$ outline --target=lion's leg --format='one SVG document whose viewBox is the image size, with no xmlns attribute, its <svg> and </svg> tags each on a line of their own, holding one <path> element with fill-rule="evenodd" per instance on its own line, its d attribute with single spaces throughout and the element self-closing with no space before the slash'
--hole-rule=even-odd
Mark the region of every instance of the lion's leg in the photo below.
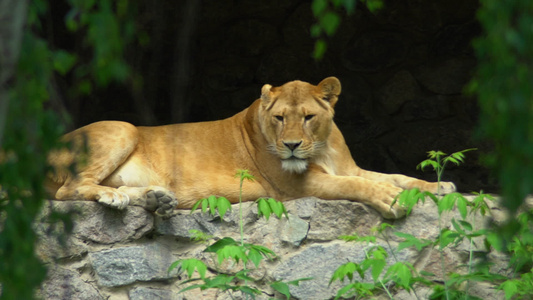
<svg viewBox="0 0 533 300">
<path fill-rule="evenodd" d="M 403 189 L 386 182 L 379 182 L 356 176 L 338 176 L 317 172 L 313 172 L 312 176 L 309 176 L 303 187 L 302 194 L 315 196 L 319 198 L 328 200 L 346 199 L 363 203 L 372 207 L 382 214 L 383 217 L 391 219 L 399 218 L 405 216 L 405 210 L 394 203 L 395 198 Z"/>
<path fill-rule="evenodd" d="M 174 193 L 162 187 L 157 186 L 141 187 L 135 187 L 121 186 L 117 190 L 129 196 L 130 201 L 130 205 L 140 206 L 159 215 L 164 216 L 170 215 L 177 206 L 178 202 Z"/>
<path fill-rule="evenodd" d="M 127 194 L 114 188 L 100 185 L 102 181 L 106 178 L 120 166 L 130 155 L 134 150 L 137 144 L 138 138 L 137 128 L 128 123 L 107 121 L 109 122 L 102 122 L 94 123 L 66 135 L 66 139 L 74 142 L 74 148 L 79 150 L 82 146 L 84 141 L 87 141 L 88 156 L 85 163 L 78 163 L 76 166 L 76 174 L 69 174 L 61 186 L 57 191 L 55 197 L 59 200 L 84 200 L 95 201 L 114 208 L 123 209 L 128 205 L 130 200 Z M 75 149 L 72 153 L 76 153 Z"/>
<path fill-rule="evenodd" d="M 390 183 L 394 185 L 403 189 L 408 189 L 417 188 L 423 191 L 427 191 L 436 194 L 439 192 L 441 194 L 446 194 L 451 193 L 456 191 L 455 185 L 451 182 L 440 182 L 440 188 L 438 182 L 429 182 L 411 177 L 399 174 L 387 174 L 364 170 L 361 169 L 358 175 L 364 178 L 375 181 L 380 182 L 385 182 Z"/>
</svg>

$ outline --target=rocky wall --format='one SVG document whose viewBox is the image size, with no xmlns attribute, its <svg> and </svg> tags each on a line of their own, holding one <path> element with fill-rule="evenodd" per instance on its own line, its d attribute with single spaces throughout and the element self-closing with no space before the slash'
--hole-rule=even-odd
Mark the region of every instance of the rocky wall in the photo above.
<svg viewBox="0 0 533 300">
<path fill-rule="evenodd" d="M 38 255 L 49 265 L 49 274 L 39 293 L 45 299 L 108 299 L 112 300 L 171 299 L 232 299 L 227 293 L 209 289 L 204 291 L 197 289 L 178 294 L 188 276 L 176 272 L 167 273 L 168 268 L 176 259 L 195 258 L 203 260 L 209 267 L 209 275 L 216 268 L 212 256 L 204 251 L 205 245 L 191 242 L 189 229 L 200 230 L 218 239 L 226 236 L 239 240 L 238 206 L 233 204 L 232 209 L 223 219 L 198 212 L 180 210 L 167 220 L 157 217 L 139 207 L 129 207 L 122 211 L 106 208 L 97 203 L 80 201 L 48 201 L 41 218 L 35 226 L 39 234 Z M 338 282 L 329 287 L 328 283 L 335 269 L 348 261 L 361 262 L 369 245 L 338 240 L 339 235 L 353 234 L 366 235 L 371 234 L 371 228 L 383 222 L 389 222 L 395 226 L 395 230 L 412 234 L 419 238 L 434 239 L 438 234 L 438 215 L 432 200 L 418 205 L 409 217 L 394 221 L 386 221 L 374 210 L 358 203 L 344 200 L 328 201 L 310 197 L 285 202 L 290 219 L 271 217 L 269 221 L 257 217 L 257 206 L 253 203 L 243 203 L 243 215 L 245 227 L 245 242 L 266 246 L 273 250 L 279 257 L 273 261 L 265 261 L 250 275 L 262 282 L 277 280 L 287 281 L 310 276 L 313 280 L 301 282 L 299 286 L 291 286 L 291 295 L 296 299 L 331 299 L 341 286 Z M 442 281 L 440 254 L 435 250 L 427 249 L 421 252 L 408 248 L 394 254 L 398 260 L 411 262 L 417 269 L 435 273 L 434 281 Z M 463 244 L 443 252 L 447 271 L 464 272 L 460 267 L 468 258 L 468 244 Z M 66 213 L 73 218 L 71 233 L 67 238 L 60 238 L 66 226 L 51 225 L 47 217 L 51 211 Z M 476 257 L 485 256 L 494 262 L 493 271 L 506 273 L 505 257 L 494 253 L 487 253 L 482 243 L 475 242 Z M 476 285 L 471 289 L 484 300 L 503 299 L 503 295 L 487 285 Z M 266 285 L 257 286 L 265 292 L 257 299 L 282 298 Z M 393 289 L 396 299 L 413 299 L 414 295 Z M 401 240 L 391 232 L 386 233 L 394 250 Z M 223 264 L 220 268 L 231 273 L 240 267 L 233 264 Z M 493 218 L 497 221 L 503 219 L 503 212 L 493 206 Z M 428 288 L 418 287 L 417 294 L 426 300 L 429 292 Z M 453 212 L 444 217 L 444 225 L 452 217 L 458 218 L 458 213 Z M 477 216 L 475 226 L 482 226 L 488 220 Z M 390 250 L 385 240 L 378 238 L 376 243 Z M 393 264 L 393 257 L 389 254 L 389 262 Z"/>
</svg>

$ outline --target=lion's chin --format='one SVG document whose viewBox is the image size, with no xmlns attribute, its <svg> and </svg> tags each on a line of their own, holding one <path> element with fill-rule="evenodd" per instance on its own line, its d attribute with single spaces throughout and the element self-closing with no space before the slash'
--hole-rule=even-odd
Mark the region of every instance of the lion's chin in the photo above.
<svg viewBox="0 0 533 300">
<path fill-rule="evenodd" d="M 295 158 L 293 157 L 294 158 L 284 159 L 282 161 L 282 169 L 289 172 L 294 173 L 302 173 L 306 171 L 308 166 L 308 164 L 307 160 Z"/>
</svg>

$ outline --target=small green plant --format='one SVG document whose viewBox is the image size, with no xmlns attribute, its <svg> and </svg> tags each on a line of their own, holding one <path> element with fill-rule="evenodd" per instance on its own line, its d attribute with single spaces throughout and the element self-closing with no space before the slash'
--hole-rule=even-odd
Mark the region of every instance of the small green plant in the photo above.
<svg viewBox="0 0 533 300">
<path fill-rule="evenodd" d="M 385 223 L 373 230 L 376 236 L 363 237 L 353 236 L 340 236 L 344 240 L 371 243 L 375 243 L 377 236 L 384 240 L 388 247 L 388 253 L 380 246 L 373 246 L 363 261 L 358 263 L 350 262 L 339 267 L 330 280 L 330 284 L 335 280 L 343 281 L 345 277 L 353 282 L 338 291 L 337 297 L 346 296 L 357 296 L 358 299 L 370 296 L 378 290 L 384 291 L 392 300 L 390 289 L 394 287 L 411 291 L 419 299 L 414 285 L 418 283 L 433 287 L 433 292 L 429 299 L 479 299 L 469 294 L 470 282 L 483 282 L 500 283 L 499 288 L 505 292 L 507 299 L 530 294 L 533 289 L 533 283 L 531 273 L 522 274 L 520 278 L 510 280 L 502 275 L 491 273 L 486 264 L 476 264 L 473 251 L 480 246 L 475 244 L 478 239 L 483 239 L 485 246 L 504 249 L 498 239 L 489 230 L 477 227 L 476 217 L 491 213 L 487 201 L 494 201 L 491 196 L 480 192 L 471 200 L 456 192 L 442 196 L 438 190 L 437 195 L 415 189 L 403 191 L 396 199 L 399 205 L 406 206 L 408 216 L 416 204 L 430 198 L 435 204 L 439 216 L 438 223 L 440 235 L 434 240 L 420 239 L 410 234 L 399 232 L 393 233 L 403 240 L 395 250 L 391 247 L 386 231 L 394 229 L 393 225 Z M 439 250 L 442 273 L 442 285 L 433 280 L 435 275 L 424 271 L 418 272 L 411 264 L 398 261 L 395 253 L 407 248 L 413 248 L 420 251 L 428 247 L 433 247 Z M 533 262 L 530 254 L 533 249 L 533 234 L 528 230 L 523 230 L 523 235 L 518 235 L 506 249 L 517 256 L 510 259 L 517 271 L 525 267 L 531 269 Z M 450 162 L 458 165 L 464 162 L 464 153 L 475 149 L 468 149 L 447 155 L 439 151 L 428 151 L 428 159 L 419 164 L 418 168 L 423 169 L 429 166 L 436 172 L 439 185 L 446 166 Z M 444 259 L 444 251 L 447 247 L 456 246 L 466 241 L 469 255 L 467 263 L 463 266 L 463 272 L 458 273 L 452 272 L 448 274 Z M 444 225 L 443 215 L 455 209 L 459 212 L 459 219 L 451 218 L 449 224 Z M 372 282 L 353 281 L 355 271 L 364 281 L 365 273 L 371 269 Z M 395 263 L 385 271 L 387 254 L 392 253 Z M 531 221 L 526 217 L 530 214 L 523 214 L 521 222 L 525 223 L 520 228 L 529 228 L 526 223 Z"/>
<path fill-rule="evenodd" d="M 330 285 L 336 280 L 343 282 L 345 278 L 349 279 L 350 283 L 339 290 L 335 298 L 336 299 L 343 297 L 354 297 L 359 300 L 368 296 L 373 296 L 375 292 L 384 292 L 391 300 L 393 297 L 390 288 L 393 284 L 408 291 L 413 291 L 418 300 L 419 299 L 412 285 L 418 282 L 427 282 L 424 278 L 420 276 L 412 264 L 399 261 L 394 251 L 384 230 L 395 226 L 385 223 L 372 229 L 375 235 L 359 237 L 357 234 L 340 236 L 339 238 L 348 242 L 360 242 L 366 244 L 365 255 L 365 259 L 359 263 L 349 262 L 342 265 L 335 271 L 330 280 Z M 376 243 L 377 235 L 385 239 L 389 251 Z M 354 280 L 354 276 L 355 272 L 364 280 L 370 275 L 371 280 L 361 281 Z M 394 263 L 387 268 L 387 261 L 390 252 L 393 257 Z"/>
<path fill-rule="evenodd" d="M 225 237 L 209 245 L 213 237 L 197 230 L 191 231 L 191 239 L 208 245 L 203 252 L 212 253 L 215 257 L 215 263 L 218 267 L 226 261 L 233 261 L 236 265 L 242 262 L 243 268 L 234 274 L 225 273 L 217 269 L 214 277 L 206 277 L 207 265 L 201 260 L 192 258 L 179 260 L 172 263 L 168 270 L 168 273 L 177 268 L 186 273 L 189 279 L 182 284 L 198 281 L 202 282 L 182 289 L 179 293 L 198 288 L 202 290 L 213 288 L 223 291 L 232 292 L 240 291 L 246 297 L 255 298 L 261 291 L 249 285 L 248 282 L 257 282 L 257 280 L 249 276 L 250 271 L 258 267 L 264 259 L 273 260 L 278 257 L 273 251 L 266 247 L 244 242 L 244 226 L 242 208 L 242 192 L 244 180 L 254 181 L 254 177 L 246 170 L 238 170 L 236 176 L 239 180 L 239 215 L 240 243 L 230 237 Z M 223 197 L 210 196 L 200 200 L 192 207 L 191 212 L 201 207 L 203 213 L 209 212 L 213 216 L 218 212 L 222 220 L 227 212 L 231 210 L 231 202 Z M 273 213 L 280 219 L 284 215 L 288 220 L 288 214 L 283 203 L 271 198 L 266 199 L 261 198 L 256 201 L 258 208 L 258 217 L 264 216 L 267 221 Z M 308 280 L 312 278 L 303 278 L 288 282 L 276 281 L 269 283 L 272 288 L 283 295 L 290 299 L 289 285 L 299 285 L 299 281 Z M 193 277 L 196 271 L 200 278 Z"/>
</svg>

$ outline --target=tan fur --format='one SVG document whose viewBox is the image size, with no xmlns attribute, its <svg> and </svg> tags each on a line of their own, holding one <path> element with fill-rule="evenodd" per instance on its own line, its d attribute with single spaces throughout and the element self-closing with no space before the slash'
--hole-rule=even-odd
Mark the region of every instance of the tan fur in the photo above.
<svg viewBox="0 0 533 300">
<path fill-rule="evenodd" d="M 178 208 L 190 208 L 197 200 L 210 195 L 226 196 L 233 203 L 238 202 L 238 179 L 233 177 L 238 169 L 247 169 L 256 177 L 256 181 L 244 183 L 243 196 L 245 201 L 252 201 L 264 196 L 270 196 L 282 201 L 305 196 L 314 196 L 324 199 L 345 199 L 362 202 L 374 208 L 387 218 L 397 218 L 404 215 L 403 210 L 395 205 L 391 207 L 394 197 L 404 189 L 415 187 L 435 193 L 437 189 L 437 183 L 432 183 L 401 175 L 383 174 L 360 169 L 353 160 L 341 133 L 333 121 L 334 106 L 341 91 L 341 85 L 336 77 L 328 77 L 316 86 L 300 81 L 293 81 L 278 87 L 266 85 L 262 88 L 261 97 L 245 110 L 227 119 L 210 122 L 179 124 L 155 127 L 135 127 L 129 123 L 110 121 L 93 123 L 66 135 L 64 141 L 73 141 L 74 150 L 56 152 L 50 155 L 50 162 L 58 169 L 48 186 L 58 200 L 76 199 L 95 200 L 112 207 L 123 208 L 127 205 L 139 205 L 163 214 L 170 213 L 179 199 Z M 88 150 L 87 163 L 76 166 L 75 177 L 68 172 L 69 167 L 83 151 L 84 143 Z M 440 189 L 445 193 L 455 191 L 453 183 L 443 182 Z"/>
</svg>

